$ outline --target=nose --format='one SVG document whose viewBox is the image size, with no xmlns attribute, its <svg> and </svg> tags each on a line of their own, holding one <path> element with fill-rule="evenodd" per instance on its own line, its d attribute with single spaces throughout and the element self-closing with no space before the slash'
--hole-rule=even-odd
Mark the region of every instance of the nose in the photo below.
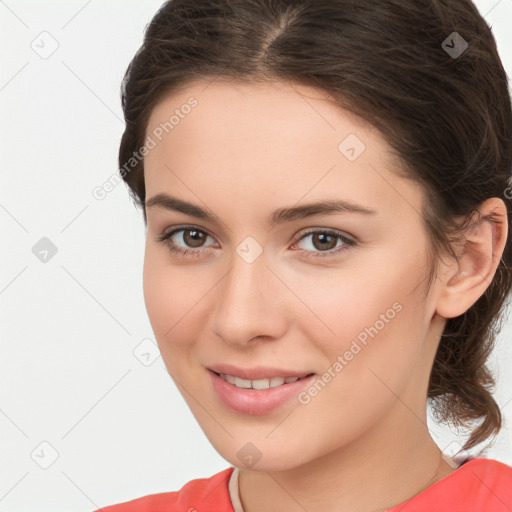
<svg viewBox="0 0 512 512">
<path fill-rule="evenodd" d="M 264 252 L 251 262 L 234 252 L 229 264 L 229 268 L 219 284 L 215 288 L 215 294 L 213 298 L 216 304 L 214 311 L 213 325 L 214 333 L 226 343 L 238 348 L 243 348 L 248 345 L 249 341 L 256 337 L 269 340 L 281 338 L 286 330 L 289 319 L 287 315 L 289 311 L 287 307 L 293 295 L 269 264 Z"/>
</svg>

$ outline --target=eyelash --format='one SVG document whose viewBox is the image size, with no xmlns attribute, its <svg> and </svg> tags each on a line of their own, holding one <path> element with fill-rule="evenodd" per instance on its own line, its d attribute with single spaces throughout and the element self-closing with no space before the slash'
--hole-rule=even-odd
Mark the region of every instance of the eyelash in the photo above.
<svg viewBox="0 0 512 512">
<path fill-rule="evenodd" d="M 304 238 L 310 235 L 319 233 L 334 236 L 342 241 L 344 245 L 335 249 L 331 249 L 328 251 L 322 251 L 316 252 L 312 251 L 302 250 L 303 256 L 305 252 L 307 257 L 325 257 L 337 255 L 357 245 L 356 241 L 348 238 L 338 232 L 328 229 L 322 230 L 313 230 L 303 234 L 299 239 L 295 241 L 293 245 L 299 242 Z M 167 247 L 170 252 L 185 256 L 190 255 L 200 256 L 203 251 L 201 248 L 197 249 L 184 249 L 179 247 L 169 240 L 173 235 L 181 231 L 192 230 L 198 231 L 210 237 L 209 233 L 192 225 L 182 226 L 156 238 L 157 242 L 163 242 Z"/>
</svg>

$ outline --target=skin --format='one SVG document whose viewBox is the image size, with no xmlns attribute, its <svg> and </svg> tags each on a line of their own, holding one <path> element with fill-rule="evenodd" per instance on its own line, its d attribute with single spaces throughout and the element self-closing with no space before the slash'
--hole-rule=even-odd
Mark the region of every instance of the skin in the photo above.
<svg viewBox="0 0 512 512">
<path fill-rule="evenodd" d="M 472 248 L 461 247 L 459 262 L 443 256 L 435 282 L 426 297 L 427 239 L 420 217 L 423 192 L 419 185 L 396 175 L 389 147 L 376 129 L 333 103 L 318 89 L 281 82 L 245 85 L 219 81 L 199 82 L 164 98 L 153 110 L 146 130 L 148 135 L 193 95 L 199 104 L 145 156 L 146 199 L 164 192 L 212 211 L 222 220 L 217 223 L 158 207 L 149 207 L 144 265 L 144 295 L 148 313 L 165 365 L 209 441 L 223 458 L 240 469 L 240 496 L 245 512 L 276 510 L 284 512 L 332 510 L 352 512 L 384 510 L 405 501 L 453 471 L 430 436 L 426 424 L 426 399 L 428 379 L 438 342 L 447 318 L 463 314 L 484 292 L 496 271 L 507 237 L 506 208 L 501 198 L 491 198 L 480 206 L 483 214 L 495 211 L 502 224 L 484 222 L 467 234 Z M 214 392 L 206 366 L 226 361 L 239 366 L 275 366 L 324 374 L 349 347 L 359 333 L 376 322 L 396 302 L 403 307 L 306 406 L 294 399 L 265 416 L 245 415 L 227 409 Z M 330 213 L 273 226 L 265 221 L 272 210 L 327 199 L 347 199 L 378 211 L 374 216 L 346 212 Z M 176 245 L 198 251 L 198 255 L 175 255 L 157 237 L 187 223 L 209 235 L 200 243 L 183 230 L 172 237 Z M 334 253 L 344 242 L 336 238 L 331 244 L 303 235 L 313 228 L 334 230 L 358 242 L 339 254 Z M 349 161 L 337 148 L 348 134 L 355 134 L 367 147 L 355 161 Z M 248 235 L 254 238 L 264 251 L 250 264 L 235 251 Z M 249 468 L 236 454 L 250 441 L 262 455 L 255 465 Z M 332 256 L 314 256 L 331 251 Z"/>
</svg>

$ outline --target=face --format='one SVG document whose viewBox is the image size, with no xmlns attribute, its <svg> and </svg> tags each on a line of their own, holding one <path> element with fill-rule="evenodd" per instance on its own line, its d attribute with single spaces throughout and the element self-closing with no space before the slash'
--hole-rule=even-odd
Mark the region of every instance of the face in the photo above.
<svg viewBox="0 0 512 512">
<path fill-rule="evenodd" d="M 211 444 L 230 464 L 268 471 L 297 467 L 327 455 L 384 442 L 400 442 L 396 430 L 418 423 L 424 412 L 427 383 L 441 326 L 435 322 L 436 287 L 425 297 L 427 278 L 427 238 L 421 222 L 422 189 L 394 172 L 389 148 L 380 133 L 314 89 L 281 82 L 251 85 L 218 82 L 196 82 L 161 101 L 153 111 L 145 134 L 155 142 L 145 157 L 147 228 L 144 267 L 144 295 L 150 321 L 166 367 Z M 232 374 L 269 369 L 270 375 L 315 376 L 265 390 L 241 389 L 213 374 L 211 368 L 230 363 Z M 308 204 L 341 201 L 354 208 L 337 209 L 305 208 Z M 163 193 L 195 206 L 182 209 L 179 202 L 151 200 Z"/>
</svg>

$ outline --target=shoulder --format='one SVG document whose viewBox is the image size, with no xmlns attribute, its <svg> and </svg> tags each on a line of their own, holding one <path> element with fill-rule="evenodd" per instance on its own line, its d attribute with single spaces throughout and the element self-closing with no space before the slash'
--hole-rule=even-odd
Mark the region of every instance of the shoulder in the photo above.
<svg viewBox="0 0 512 512">
<path fill-rule="evenodd" d="M 506 510 L 512 510 L 512 467 L 508 465 L 493 459 L 475 458 L 467 462 L 460 467 L 459 471 L 465 468 L 465 476 L 468 486 L 471 485 L 475 499 L 482 496 L 495 501 L 500 501 L 506 505 Z"/>
<path fill-rule="evenodd" d="M 493 459 L 479 458 L 471 458 L 452 473 L 434 484 L 407 502 L 387 511 L 389 512 L 399 511 L 406 503 L 408 512 L 431 512 L 434 508 L 440 512 L 510 512 L 512 508 L 512 467 Z"/>
<path fill-rule="evenodd" d="M 148 495 L 125 502 L 104 507 L 94 512 L 197 512 L 217 512 L 221 510 L 228 512 L 232 512 L 232 506 L 229 496 L 228 485 L 229 479 L 234 468 L 230 467 L 207 478 L 201 478 L 192 480 L 183 485 L 180 490 Z"/>
<path fill-rule="evenodd" d="M 471 459 L 460 467 L 471 467 L 473 471 L 484 474 L 489 475 L 500 477 L 506 477 L 510 478 L 512 475 L 512 467 L 506 464 L 496 460 L 480 457 Z"/>
</svg>

